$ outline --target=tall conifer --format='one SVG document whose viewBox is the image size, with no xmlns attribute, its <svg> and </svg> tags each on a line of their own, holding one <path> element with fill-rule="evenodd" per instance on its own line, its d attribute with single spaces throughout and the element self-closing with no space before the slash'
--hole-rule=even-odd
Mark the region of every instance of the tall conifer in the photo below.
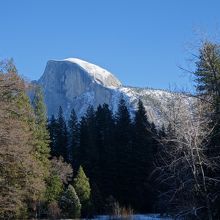
<svg viewBox="0 0 220 220">
<path fill-rule="evenodd" d="M 43 94 L 40 87 L 35 88 L 35 92 L 33 100 L 33 107 L 35 115 L 35 130 L 36 140 L 35 147 L 36 145 L 37 156 L 42 163 L 45 171 L 45 174 L 48 175 L 49 171 L 49 155 L 50 151 L 49 146 L 49 133 L 47 129 L 47 123 L 46 108 L 43 99 Z"/>
<path fill-rule="evenodd" d="M 115 131 L 116 151 L 117 152 L 116 157 L 116 165 L 117 171 L 115 175 L 116 177 L 116 188 L 115 190 L 118 195 L 119 202 L 120 202 L 125 205 L 129 205 L 131 189 L 130 181 L 131 179 L 130 173 L 131 167 L 131 154 L 132 148 L 131 127 L 131 120 L 129 111 L 126 105 L 126 101 L 125 101 L 122 96 L 119 102 L 118 109 L 118 110 L 115 117 L 116 121 Z"/>
<path fill-rule="evenodd" d="M 148 120 L 145 109 L 141 100 L 139 100 L 138 104 L 138 108 L 135 113 L 133 129 L 133 147 L 132 152 L 133 158 L 132 162 L 133 166 L 132 173 L 133 191 L 134 195 L 132 196 L 134 199 L 134 203 L 135 207 L 141 211 L 148 209 L 150 212 L 152 209 L 151 205 L 152 203 L 153 190 L 150 186 L 149 176 L 153 170 L 153 164 L 154 160 L 153 154 L 156 148 L 154 139 L 153 138 L 152 127 Z"/>
<path fill-rule="evenodd" d="M 68 150 L 68 143 L 67 128 L 65 120 L 63 113 L 62 107 L 60 106 L 59 108 L 57 121 L 56 134 L 56 145 L 55 147 L 58 155 L 56 156 L 62 156 L 66 162 L 67 160 L 68 162 L 68 154 L 67 156 Z"/>
<path fill-rule="evenodd" d="M 70 160 L 71 164 L 75 165 L 78 163 L 76 162 L 78 155 L 77 155 L 79 152 L 79 126 L 76 114 L 73 108 L 70 115 L 70 118 L 68 122 L 68 152 L 69 162 Z"/>
</svg>

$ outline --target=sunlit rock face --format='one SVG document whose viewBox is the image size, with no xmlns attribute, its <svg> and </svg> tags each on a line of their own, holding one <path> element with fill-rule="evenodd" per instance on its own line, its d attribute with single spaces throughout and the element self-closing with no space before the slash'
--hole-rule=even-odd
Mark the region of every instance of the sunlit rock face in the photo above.
<svg viewBox="0 0 220 220">
<path fill-rule="evenodd" d="M 48 114 L 50 116 L 57 113 L 59 106 L 63 106 L 62 107 L 67 118 L 73 108 L 74 108 L 78 116 L 82 116 L 85 112 L 89 105 L 96 107 L 100 104 L 106 103 L 111 105 L 112 97 L 117 89 L 121 87 L 120 81 L 107 71 L 93 64 L 77 59 L 68 59 L 60 61 L 48 61 L 44 73 L 38 82 L 42 86 L 44 93 Z"/>
</svg>

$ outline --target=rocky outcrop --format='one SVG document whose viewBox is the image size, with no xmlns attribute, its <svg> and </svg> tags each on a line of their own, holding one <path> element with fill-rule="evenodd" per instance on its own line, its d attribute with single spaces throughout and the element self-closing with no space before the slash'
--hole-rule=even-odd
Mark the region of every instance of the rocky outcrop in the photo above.
<svg viewBox="0 0 220 220">
<path fill-rule="evenodd" d="M 61 61 L 48 61 L 44 73 L 37 83 L 43 88 L 48 114 L 50 116 L 57 113 L 59 106 L 63 106 L 62 107 L 67 118 L 73 107 L 77 113 L 79 117 L 83 115 L 90 104 L 96 107 L 100 104 L 106 103 L 111 105 L 112 96 L 113 96 L 117 89 L 121 87 L 120 81 L 107 71 L 97 66 L 78 59 L 68 59 Z"/>
</svg>

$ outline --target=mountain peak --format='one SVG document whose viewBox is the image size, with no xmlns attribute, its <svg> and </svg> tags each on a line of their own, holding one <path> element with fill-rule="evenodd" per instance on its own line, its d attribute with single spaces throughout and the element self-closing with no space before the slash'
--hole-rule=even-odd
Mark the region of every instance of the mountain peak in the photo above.
<svg viewBox="0 0 220 220">
<path fill-rule="evenodd" d="M 117 88 L 122 86 L 121 82 L 111 73 L 105 69 L 99 66 L 77 58 L 69 58 L 62 60 L 65 61 L 70 62 L 78 65 L 79 66 L 89 74 L 94 80 L 97 83 L 110 88 Z"/>
</svg>

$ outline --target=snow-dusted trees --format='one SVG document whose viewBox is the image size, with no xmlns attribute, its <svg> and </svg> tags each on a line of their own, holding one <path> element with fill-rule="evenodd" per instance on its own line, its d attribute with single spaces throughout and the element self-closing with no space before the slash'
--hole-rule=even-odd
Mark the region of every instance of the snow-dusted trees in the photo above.
<svg viewBox="0 0 220 220">
<path fill-rule="evenodd" d="M 218 180 L 208 177 L 207 170 L 215 169 L 216 165 L 214 160 L 210 160 L 206 153 L 210 135 L 213 129 L 209 127 L 209 119 L 203 116 L 205 115 L 204 109 L 208 109 L 205 105 L 207 104 L 196 99 L 191 99 L 188 97 L 181 94 L 172 94 L 167 102 L 168 104 L 167 112 L 164 113 L 164 118 L 167 125 L 167 134 L 161 139 L 161 148 L 158 157 L 158 166 L 157 170 L 159 174 L 158 180 L 163 186 L 163 190 L 160 195 L 161 199 L 166 203 L 169 210 L 173 212 L 176 216 L 185 216 L 195 218 L 198 216 L 206 216 L 207 219 L 211 220 L 212 218 L 211 202 L 214 196 L 215 195 L 210 194 L 209 185 Z"/>
</svg>

